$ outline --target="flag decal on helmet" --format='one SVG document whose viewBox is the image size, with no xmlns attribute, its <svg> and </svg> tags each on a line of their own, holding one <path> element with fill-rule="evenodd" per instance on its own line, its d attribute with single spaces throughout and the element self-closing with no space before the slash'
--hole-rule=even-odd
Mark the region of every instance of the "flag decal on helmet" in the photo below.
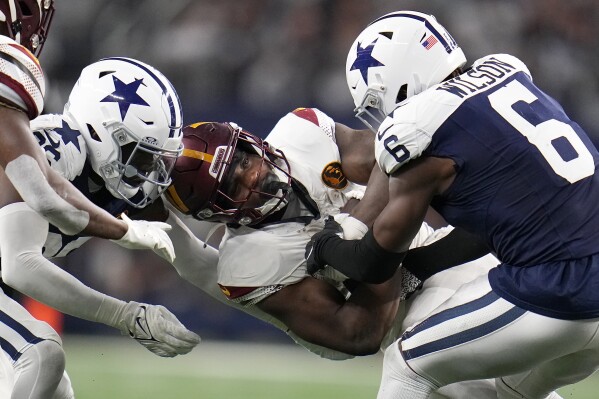
<svg viewBox="0 0 599 399">
<path fill-rule="evenodd" d="M 384 66 L 384 64 L 379 61 L 372 56 L 373 50 L 378 38 L 369 45 L 363 48 L 361 43 L 358 43 L 357 48 L 356 46 L 357 57 L 349 70 L 359 70 L 366 84 L 368 85 L 368 72 L 369 68 L 373 67 Z"/>
<path fill-rule="evenodd" d="M 421 44 L 426 50 L 430 50 L 438 41 L 435 36 L 431 34 L 425 40 L 421 42 Z"/>
<path fill-rule="evenodd" d="M 137 91 L 142 83 L 143 85 L 143 79 L 136 79 L 132 82 L 127 84 L 122 81 L 117 77 L 112 75 L 115 88 L 115 91 L 104 98 L 100 102 L 114 102 L 118 103 L 122 122 L 125 118 L 130 106 L 135 105 L 150 106 L 144 99 L 140 97 Z"/>
</svg>

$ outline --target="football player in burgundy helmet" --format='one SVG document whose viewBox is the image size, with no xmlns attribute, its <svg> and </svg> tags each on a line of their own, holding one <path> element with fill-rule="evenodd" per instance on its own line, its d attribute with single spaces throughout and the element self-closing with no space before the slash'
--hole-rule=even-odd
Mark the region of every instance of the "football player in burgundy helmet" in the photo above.
<svg viewBox="0 0 599 399">
<path fill-rule="evenodd" d="M 181 212 L 200 220 L 215 221 L 245 225 L 255 225 L 285 206 L 291 186 L 290 166 L 282 151 L 273 148 L 265 141 L 232 123 L 203 122 L 186 126 L 183 130 L 183 139 L 184 151 L 178 159 L 172 173 L 173 183 L 166 192 L 166 197 Z"/>
<path fill-rule="evenodd" d="M 38 58 L 45 43 L 48 32 L 54 13 L 54 0 L 2 0 L 0 3 L 0 35 L 7 36 L 26 47 Z"/>
</svg>

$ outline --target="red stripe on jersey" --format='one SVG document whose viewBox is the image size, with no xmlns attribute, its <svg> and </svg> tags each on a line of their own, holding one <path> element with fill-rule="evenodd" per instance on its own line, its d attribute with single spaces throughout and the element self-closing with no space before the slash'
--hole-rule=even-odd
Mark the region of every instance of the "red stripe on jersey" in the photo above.
<svg viewBox="0 0 599 399">
<path fill-rule="evenodd" d="M 41 73 L 43 74 L 43 72 L 40 64 L 38 59 L 26 48 L 21 45 L 14 43 L 13 45 L 11 42 L 10 46 L 22 52 L 23 53 L 35 63 Z"/>
<path fill-rule="evenodd" d="M 229 299 L 235 299 L 241 297 L 250 293 L 260 287 L 238 287 L 224 286 L 219 284 L 219 286 L 221 290 L 225 295 Z"/>
<path fill-rule="evenodd" d="M 39 112 L 36 105 L 34 100 L 21 83 L 13 79 L 9 76 L 3 73 L 0 73 L 0 83 L 4 84 L 16 92 L 19 96 L 24 102 L 27 108 L 25 111 L 30 119 L 33 119 L 39 115 Z M 7 101 L 5 98 L 3 101 Z"/>
<path fill-rule="evenodd" d="M 318 118 L 315 112 L 312 108 L 298 108 L 291 112 L 301 118 L 305 119 L 313 123 L 317 126 L 321 126 L 319 124 Z"/>
</svg>

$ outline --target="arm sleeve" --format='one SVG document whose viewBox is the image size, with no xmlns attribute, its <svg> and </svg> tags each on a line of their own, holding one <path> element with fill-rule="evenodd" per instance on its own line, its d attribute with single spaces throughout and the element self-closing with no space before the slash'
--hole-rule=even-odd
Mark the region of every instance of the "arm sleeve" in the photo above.
<svg viewBox="0 0 599 399">
<path fill-rule="evenodd" d="M 207 245 L 195 236 L 191 230 L 187 227 L 181 219 L 176 216 L 172 208 L 169 212 L 169 216 L 166 221 L 173 228 L 168 232 L 175 249 L 176 257 L 172 265 L 174 266 L 180 276 L 189 282 L 219 301 L 226 303 L 226 299 L 217 284 L 217 268 L 219 253 L 215 248 Z"/>
<path fill-rule="evenodd" d="M 424 281 L 433 275 L 447 269 L 482 257 L 490 252 L 488 246 L 479 238 L 459 228 L 455 228 L 448 234 L 444 237 L 428 245 L 410 249 L 407 254 L 403 262 L 403 266 L 420 280 Z"/>
<path fill-rule="evenodd" d="M 333 234 L 319 241 L 314 245 L 315 257 L 322 263 L 327 264 L 342 273 L 349 278 L 361 282 L 376 284 L 382 283 L 393 276 L 405 256 L 405 252 L 399 253 L 390 252 L 381 247 L 376 241 L 371 228 L 361 240 L 344 240 Z"/>
<path fill-rule="evenodd" d="M 48 222 L 31 209 L 24 203 L 14 203 L 0 209 L 0 250 L 2 257 L 2 278 L 6 284 L 38 301 L 67 314 L 80 318 L 109 325 L 115 328 L 126 303 L 92 289 L 42 256 L 42 250 L 48 231 Z"/>
</svg>

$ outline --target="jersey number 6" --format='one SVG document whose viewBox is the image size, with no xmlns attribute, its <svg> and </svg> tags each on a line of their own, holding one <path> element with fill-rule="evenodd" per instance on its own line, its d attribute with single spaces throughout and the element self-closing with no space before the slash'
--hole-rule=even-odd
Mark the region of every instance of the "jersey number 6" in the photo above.
<svg viewBox="0 0 599 399">
<path fill-rule="evenodd" d="M 556 174 L 573 183 L 594 174 L 594 163 L 593 156 L 571 126 L 555 119 L 550 119 L 536 125 L 532 124 L 514 110 L 513 105 L 520 101 L 530 104 L 539 99 L 531 91 L 518 81 L 515 80 L 488 96 L 491 106 L 509 123 L 520 133 L 526 137 L 530 143 L 536 146 Z M 571 159 L 564 159 L 554 145 L 559 139 L 568 141 L 578 155 Z"/>
</svg>

